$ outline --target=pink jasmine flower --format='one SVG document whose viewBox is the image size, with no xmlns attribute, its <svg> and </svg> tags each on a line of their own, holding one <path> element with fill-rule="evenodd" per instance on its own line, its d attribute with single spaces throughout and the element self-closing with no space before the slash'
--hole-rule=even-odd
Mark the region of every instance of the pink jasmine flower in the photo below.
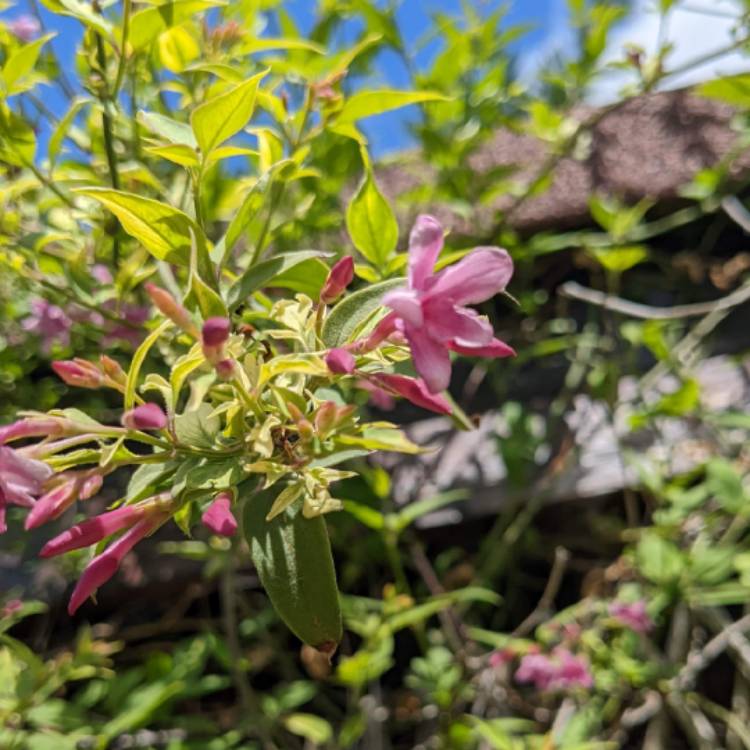
<svg viewBox="0 0 750 750">
<path fill-rule="evenodd" d="M 398 374 L 376 373 L 367 375 L 368 380 L 376 387 L 381 389 L 387 393 L 405 398 L 416 405 L 422 408 L 442 414 L 449 414 L 453 411 L 450 404 L 444 397 L 432 394 L 422 379 L 408 377 Z"/>
<path fill-rule="evenodd" d="M 16 37 L 25 42 L 30 42 L 38 35 L 41 29 L 38 21 L 32 16 L 27 14 L 23 14 L 9 21 L 8 28 Z"/>
<path fill-rule="evenodd" d="M 27 531 L 38 527 L 58 517 L 77 500 L 81 482 L 81 478 L 77 476 L 67 476 L 61 475 L 62 480 L 59 484 L 39 498 L 31 509 L 25 520 L 25 527 Z"/>
<path fill-rule="evenodd" d="M 202 516 L 202 522 L 214 533 L 218 535 L 229 537 L 233 536 L 236 532 L 238 527 L 237 522 L 231 510 L 232 495 L 227 492 L 221 492 L 214 499 Z"/>
<path fill-rule="evenodd" d="M 337 374 L 351 374 L 355 368 L 355 359 L 351 353 L 345 349 L 341 348 L 334 348 L 329 350 L 325 357 L 326 364 L 331 372 Z"/>
<path fill-rule="evenodd" d="M 104 304 L 105 308 L 116 311 L 124 323 L 117 323 L 107 319 L 103 324 L 105 334 L 102 340 L 103 345 L 109 346 L 119 341 L 124 341 L 136 347 L 144 337 L 143 326 L 150 316 L 150 311 L 149 307 L 124 303 L 119 305 L 119 309 L 114 299 Z"/>
<path fill-rule="evenodd" d="M 76 358 L 71 360 L 56 361 L 52 363 L 52 367 L 55 372 L 66 384 L 78 387 L 95 389 L 104 385 L 104 377 L 101 371 L 92 363 L 80 358 Z"/>
<path fill-rule="evenodd" d="M 352 256 L 345 256 L 338 261 L 331 269 L 327 278 L 320 292 L 320 301 L 324 304 L 330 304 L 334 302 L 342 295 L 353 279 L 354 273 L 354 260 Z"/>
<path fill-rule="evenodd" d="M 5 511 L 8 504 L 13 504 L 25 507 L 33 507 L 35 500 L 43 491 L 43 485 L 53 474 L 52 469 L 43 462 L 27 458 L 15 451 L 5 446 L 0 446 L 0 534 L 6 530 L 5 517 Z"/>
<path fill-rule="evenodd" d="M 609 614 L 618 621 L 622 625 L 638 633 L 647 633 L 653 628 L 653 622 L 646 611 L 646 603 L 643 599 L 629 603 L 621 601 L 614 601 L 609 606 Z"/>
<path fill-rule="evenodd" d="M 213 317 L 206 320 L 203 325 L 201 333 L 201 337 L 202 349 L 205 357 L 211 364 L 216 365 L 220 362 L 225 359 L 225 344 L 229 337 L 231 330 L 231 324 L 230 320 L 224 317 Z"/>
<path fill-rule="evenodd" d="M 134 408 L 124 413 L 122 417 L 122 424 L 129 429 L 136 430 L 156 430 L 163 429 L 167 424 L 167 418 L 163 410 L 158 404 L 152 403 L 145 403 Z"/>
<path fill-rule="evenodd" d="M 550 656 L 536 652 L 524 654 L 514 678 L 520 683 L 532 683 L 537 690 L 541 691 L 570 689 L 576 687 L 589 688 L 593 687 L 593 679 L 587 663 L 582 657 L 575 655 L 564 647 L 556 647 Z"/>
<path fill-rule="evenodd" d="M 435 274 L 433 270 L 443 244 L 443 229 L 434 217 L 422 215 L 417 220 L 411 232 L 409 246 L 408 286 L 388 293 L 383 297 L 383 303 L 394 311 L 380 325 L 383 330 L 390 324 L 404 333 L 411 349 L 414 366 L 431 393 L 439 393 L 448 387 L 451 373 L 450 350 L 469 356 L 501 357 L 514 355 L 512 348 L 495 338 L 492 327 L 487 319 L 466 306 L 482 302 L 503 291 L 512 276 L 514 265 L 506 250 L 495 247 L 477 247 L 457 263 Z"/>
<path fill-rule="evenodd" d="M 137 543 L 157 529 L 169 516 L 165 514 L 152 514 L 136 523 L 124 534 L 90 562 L 82 574 L 71 596 L 68 607 L 68 613 L 72 616 L 82 604 L 116 573 L 124 558 L 133 548 Z"/>
<path fill-rule="evenodd" d="M 537 690 L 542 691 L 547 690 L 556 674 L 556 668 L 549 656 L 539 653 L 529 653 L 522 656 L 519 666 L 515 674 L 516 681 L 520 683 L 532 683 Z"/>
<path fill-rule="evenodd" d="M 68 346 L 70 342 L 70 330 L 73 322 L 62 308 L 44 299 L 40 298 L 30 301 L 31 315 L 22 321 L 23 329 L 41 338 L 43 351 L 48 354 L 56 342 L 62 346 Z"/>
<path fill-rule="evenodd" d="M 105 264 L 97 263 L 92 266 L 91 271 L 91 275 L 99 284 L 106 285 L 112 284 L 114 280 L 111 272 Z"/>
<path fill-rule="evenodd" d="M 512 662 L 515 658 L 516 654 L 514 650 L 510 648 L 505 648 L 495 651 L 490 655 L 489 662 L 490 667 L 497 669 L 502 667 Z"/>
<path fill-rule="evenodd" d="M 145 284 L 146 291 L 155 307 L 164 315 L 171 320 L 182 330 L 188 333 L 195 338 L 199 338 L 199 332 L 189 312 L 167 291 L 150 282 Z"/>
</svg>

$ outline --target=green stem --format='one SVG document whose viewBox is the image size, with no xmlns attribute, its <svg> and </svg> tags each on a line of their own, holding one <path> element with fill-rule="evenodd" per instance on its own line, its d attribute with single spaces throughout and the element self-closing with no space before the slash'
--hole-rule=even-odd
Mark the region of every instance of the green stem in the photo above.
<svg viewBox="0 0 750 750">
<path fill-rule="evenodd" d="M 120 48 L 120 56 L 114 85 L 111 96 L 113 100 L 116 100 L 122 84 L 127 60 L 127 45 L 129 36 L 132 7 L 132 0 L 124 0 L 123 20 L 123 24 Z"/>
</svg>

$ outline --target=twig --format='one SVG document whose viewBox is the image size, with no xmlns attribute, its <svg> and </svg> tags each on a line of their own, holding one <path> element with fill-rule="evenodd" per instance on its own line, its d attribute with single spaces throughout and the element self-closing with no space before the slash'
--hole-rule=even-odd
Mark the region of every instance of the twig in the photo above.
<svg viewBox="0 0 750 750">
<path fill-rule="evenodd" d="M 750 213 L 741 201 L 734 195 L 728 195 L 723 198 L 720 205 L 727 215 L 746 232 L 750 234 Z"/>
<path fill-rule="evenodd" d="M 619 297 L 585 287 L 575 282 L 570 281 L 563 284 L 558 290 L 560 296 L 581 301 L 615 312 L 631 317 L 647 320 L 672 320 L 705 315 L 718 311 L 728 310 L 745 302 L 750 299 L 750 285 L 743 286 L 726 296 L 712 301 L 679 305 L 671 307 L 656 307 L 623 299 Z"/>
<path fill-rule="evenodd" d="M 522 637 L 534 630 L 536 626 L 548 618 L 553 608 L 555 599 L 559 591 L 570 556 L 569 550 L 559 545 L 555 550 L 555 554 L 550 574 L 542 595 L 533 611 L 526 617 L 512 633 L 512 637 Z"/>
<path fill-rule="evenodd" d="M 648 692 L 643 703 L 639 706 L 626 709 L 621 716 L 621 725 L 627 729 L 632 729 L 651 720 L 661 709 L 663 704 L 662 696 L 656 691 L 653 690 Z"/>
</svg>

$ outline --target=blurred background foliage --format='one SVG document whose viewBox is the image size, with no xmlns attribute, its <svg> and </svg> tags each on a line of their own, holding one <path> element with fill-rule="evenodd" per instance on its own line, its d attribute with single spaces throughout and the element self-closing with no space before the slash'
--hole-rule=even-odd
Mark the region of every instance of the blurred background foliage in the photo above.
<svg viewBox="0 0 750 750">
<path fill-rule="evenodd" d="M 452 394 L 470 417 L 492 427 L 481 434 L 502 459 L 504 483 L 485 483 L 483 511 L 474 487 L 442 486 L 408 505 L 396 502 L 408 477 L 386 461 L 372 461 L 344 489 L 345 511 L 330 518 L 348 634 L 333 664 L 297 644 L 270 609 L 241 548 L 212 538 L 154 540 L 169 562 L 145 552 L 125 565 L 120 582 L 79 620 L 66 619 L 59 603 L 81 560 L 39 564 L 33 558 L 41 540 L 12 531 L 3 538 L 0 631 L 0 747 L 15 750 L 94 748 L 477 748 L 567 750 L 750 747 L 750 619 L 747 372 L 747 209 L 750 74 L 738 73 L 670 94 L 662 90 L 706 56 L 672 67 L 669 16 L 687 2 L 654 2 L 663 29 L 656 53 L 630 45 L 612 55 L 608 40 L 628 13 L 627 3 L 568 1 L 575 50 L 546 60 L 532 82 L 520 75 L 515 46 L 528 30 L 507 23 L 505 6 L 466 2 L 457 17 L 436 11 L 418 46 L 406 42 L 395 4 L 350 0 L 320 0 L 306 34 L 281 0 L 137 2 L 44 1 L 6 7 L 0 30 L 0 311 L 0 421 L 9 421 L 18 409 L 77 405 L 105 418 L 110 404 L 98 392 L 68 390 L 51 376 L 51 359 L 109 353 L 126 358 L 149 324 L 141 282 L 156 274 L 167 287 L 174 268 L 154 260 L 106 213 L 82 212 L 77 187 L 99 183 L 154 197 L 202 214 L 216 241 L 239 209 L 247 219 L 236 254 L 316 248 L 336 253 L 353 251 L 348 206 L 364 174 L 378 242 L 357 236 L 358 275 L 363 284 L 403 274 L 405 232 L 418 212 L 432 211 L 450 228 L 446 263 L 478 244 L 502 243 L 518 267 L 511 294 L 482 310 L 520 356 L 491 365 L 462 362 Z M 213 92 L 268 68 L 252 125 L 203 173 L 200 194 L 190 207 L 192 159 L 173 124 Z M 410 104 L 409 147 L 371 161 L 366 148 L 384 114 Z M 746 0 L 697 10 L 728 15 L 733 37 L 714 57 L 749 49 L 750 7 Z M 386 54 L 399 60 L 410 81 L 397 91 L 383 83 Z M 313 261 L 288 284 L 318 288 L 326 271 Z M 623 82 L 616 96 L 594 108 L 591 96 L 609 76 Z M 76 35 L 63 50 L 47 40 L 57 21 Z M 401 406 L 391 417 L 409 424 L 419 415 Z M 585 454 L 602 439 L 607 451 Z"/>
</svg>

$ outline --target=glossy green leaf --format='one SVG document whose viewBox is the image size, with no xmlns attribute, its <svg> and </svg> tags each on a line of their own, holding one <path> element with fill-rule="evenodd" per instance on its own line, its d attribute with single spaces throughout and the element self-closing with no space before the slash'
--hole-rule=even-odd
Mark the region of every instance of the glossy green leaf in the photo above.
<svg viewBox="0 0 750 750">
<path fill-rule="evenodd" d="M 225 3 L 215 0 L 174 0 L 143 9 L 133 14 L 130 25 L 129 42 L 136 51 L 144 49 L 160 36 L 164 32 L 176 25 L 180 24 L 198 12 L 213 7 L 225 5 Z"/>
<path fill-rule="evenodd" d="M 342 622 L 335 571 L 325 522 L 321 516 L 305 519 L 299 506 L 288 507 L 279 517 L 269 522 L 265 519 L 281 489 L 276 487 L 260 492 L 254 491 L 255 483 L 247 482 L 238 488 L 241 500 L 244 504 L 243 531 L 260 579 L 275 609 L 294 634 L 304 642 L 330 654 L 342 637 Z"/>
<path fill-rule="evenodd" d="M 141 110 L 138 114 L 139 121 L 149 130 L 172 144 L 180 144 L 193 149 L 197 148 L 197 142 L 191 128 L 187 123 L 183 123 L 158 113 Z"/>
<path fill-rule="evenodd" d="M 322 745 L 330 741 L 333 736 L 333 730 L 329 722 L 323 718 L 316 715 L 304 713 L 294 713 L 284 718 L 284 725 L 289 732 L 304 738 L 315 745 Z"/>
<path fill-rule="evenodd" d="M 324 257 L 324 253 L 314 250 L 303 250 L 295 252 L 282 254 L 260 262 L 248 268 L 229 289 L 227 294 L 228 304 L 232 309 L 245 302 L 252 293 L 272 283 L 276 277 L 303 262 L 310 259 Z"/>
<path fill-rule="evenodd" d="M 380 114 L 386 112 L 415 104 L 433 101 L 446 101 L 447 97 L 437 92 L 427 92 L 386 90 L 361 92 L 352 96 L 345 103 L 337 118 L 337 123 L 353 122 L 362 118 Z"/>
<path fill-rule="evenodd" d="M 21 81 L 33 71 L 43 47 L 56 34 L 48 34 L 23 46 L 8 57 L 2 68 L 2 81 L 8 95 L 12 95 L 25 89 Z"/>
<path fill-rule="evenodd" d="M 133 194 L 106 188 L 82 188 L 74 192 L 94 198 L 116 215 L 126 232 L 142 243 L 145 248 L 158 259 L 183 264 L 189 264 L 191 239 L 191 228 L 195 228 L 192 219 L 179 210 L 158 201 Z"/>
<path fill-rule="evenodd" d="M 355 246 L 363 256 L 380 269 L 384 267 L 395 250 L 398 240 L 398 225 L 394 214 L 389 203 L 383 196 L 379 190 L 370 170 L 347 208 L 346 219 L 347 230 Z"/>
<path fill-rule="evenodd" d="M 77 116 L 86 105 L 90 103 L 90 99 L 81 97 L 73 100 L 65 115 L 61 119 L 50 138 L 48 146 L 48 158 L 50 163 L 50 167 L 54 168 L 58 156 L 63 142 L 69 134 L 75 120 Z"/>
<path fill-rule="evenodd" d="M 171 321 L 165 320 L 144 339 L 135 352 L 129 369 L 127 375 L 124 398 L 124 410 L 130 410 L 135 404 L 136 390 L 141 368 L 150 350 L 161 335 L 173 325 Z"/>
<path fill-rule="evenodd" d="M 325 322 L 322 333 L 323 342 L 329 348 L 341 346 L 351 340 L 358 329 L 381 305 L 382 298 L 388 291 L 405 285 L 405 279 L 400 278 L 386 281 L 371 285 L 363 289 L 348 295 L 332 309 Z"/>
<path fill-rule="evenodd" d="M 256 95 L 261 79 L 267 74 L 266 70 L 201 105 L 194 110 L 191 116 L 191 125 L 201 151 L 206 155 L 245 127 L 254 112 Z"/>
</svg>

